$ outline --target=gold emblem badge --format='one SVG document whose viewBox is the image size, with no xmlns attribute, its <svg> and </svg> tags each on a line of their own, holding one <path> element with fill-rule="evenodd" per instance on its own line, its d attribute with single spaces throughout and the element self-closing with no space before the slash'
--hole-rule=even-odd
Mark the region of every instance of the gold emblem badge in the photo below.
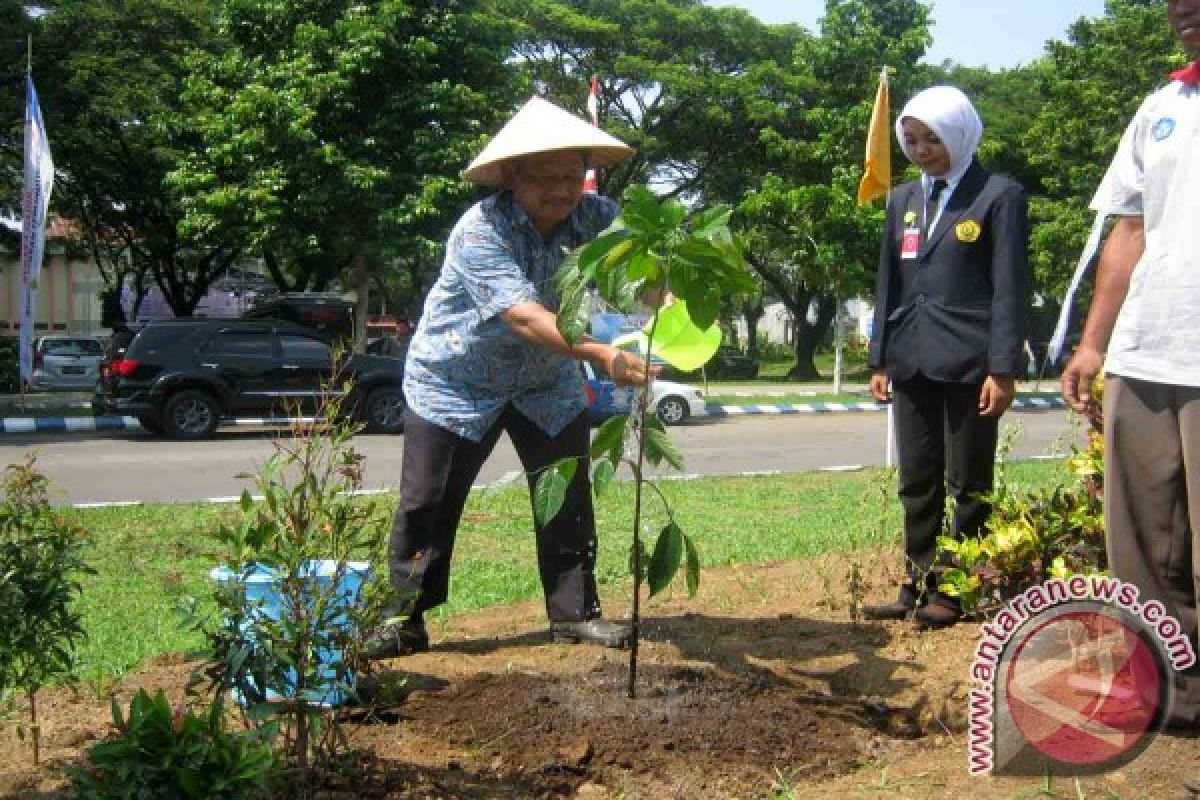
<svg viewBox="0 0 1200 800">
<path fill-rule="evenodd" d="M 916 212 L 912 210 L 908 210 L 905 214 L 903 220 L 905 225 L 911 226 L 916 223 L 917 217 Z"/>
<path fill-rule="evenodd" d="M 980 225 L 973 220 L 968 219 L 957 224 L 955 228 L 956 235 L 959 241 L 967 243 L 971 243 L 978 240 L 982 231 Z"/>
</svg>

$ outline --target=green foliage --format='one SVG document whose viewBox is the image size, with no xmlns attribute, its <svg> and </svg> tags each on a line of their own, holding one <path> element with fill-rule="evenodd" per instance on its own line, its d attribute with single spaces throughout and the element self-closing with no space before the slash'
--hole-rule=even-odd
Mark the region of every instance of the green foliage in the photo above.
<svg viewBox="0 0 1200 800">
<path fill-rule="evenodd" d="M 1117 148 L 1121 136 L 1144 96 L 1166 81 L 1166 73 L 1185 61 L 1166 19 L 1166 1 L 1109 0 L 1104 17 L 1080 20 L 1071 27 L 1068 42 L 1050 42 L 1046 60 L 1035 70 L 1042 107 L 1022 138 L 1025 157 L 1041 181 L 1026 188 L 1045 197 L 1031 203 L 1031 255 L 1035 289 L 1061 297 L 1092 224 L 1087 206 Z"/>
<path fill-rule="evenodd" d="M 172 173 L 172 182 L 189 200 L 182 229 L 192 234 L 243 242 L 264 260 L 277 283 L 290 289 L 322 289 L 358 257 L 395 292 L 415 292 L 423 276 L 393 275 L 387 265 L 396 258 L 425 270 L 433 265 L 429 250 L 440 239 L 471 196 L 458 174 L 512 99 L 512 71 L 503 63 L 510 52 L 509 25 L 501 18 L 487 15 L 478 0 L 456 3 L 404 0 L 274 3 L 219 0 L 217 26 L 230 44 L 219 53 L 196 53 L 184 95 L 202 141 Z"/>
<path fill-rule="evenodd" d="M 1029 490 L 1007 482 L 1002 468 L 995 490 L 988 496 L 993 508 L 983 536 L 956 541 L 950 537 L 939 537 L 939 547 L 953 558 L 955 566 L 945 572 L 939 588 L 949 595 L 959 597 L 966 609 L 1003 603 L 1026 589 L 1053 577 L 1064 578 L 1070 575 L 1103 572 L 1107 567 L 1102 499 L 1103 461 L 1103 435 L 1092 429 L 1085 449 L 1076 448 L 1066 465 L 1076 480 L 1073 485 Z"/>
<path fill-rule="evenodd" d="M 270 796 L 269 787 L 276 763 L 270 745 L 252 731 L 228 732 L 220 701 L 198 715 L 190 708 L 174 710 L 160 689 L 152 699 L 143 688 L 132 698 L 128 716 L 124 718 L 115 698 L 111 704 L 117 735 L 89 748 L 87 766 L 72 770 L 74 796 L 91 800 L 124 800 L 129 797 L 150 800 L 248 800 Z"/>
<path fill-rule="evenodd" d="M 72 676 L 75 646 L 85 635 L 75 603 L 81 591 L 79 578 L 90 571 L 84 562 L 85 532 L 49 506 L 48 481 L 36 468 L 35 457 L 30 453 L 23 462 L 6 466 L 3 481 L 3 499 L 0 503 L 0 624 L 0 704 L 15 701 L 15 693 L 23 693 L 29 703 L 34 762 L 39 760 L 40 733 L 36 702 L 37 692 L 47 683 Z"/>
<path fill-rule="evenodd" d="M 181 228 L 187 200 L 168 184 L 167 176 L 198 144 L 195 120 L 181 101 L 189 60 L 198 51 L 219 52 L 225 45 L 213 26 L 215 0 L 130 0 L 120 3 L 56 0 L 36 22 L 35 74 L 57 168 L 52 206 L 80 226 L 82 242 L 110 289 L 129 277 L 138 287 L 156 283 L 176 314 L 190 314 L 213 280 L 219 277 L 243 251 L 238 240 L 203 236 Z"/>
<path fill-rule="evenodd" d="M 366 636 L 379 625 L 388 596 L 386 577 L 376 573 L 359 596 L 346 597 L 340 588 L 355 559 L 384 564 L 387 526 L 373 499 L 364 502 L 351 494 L 362 486 L 363 459 L 352 447 L 353 426 L 342 418 L 339 399 L 326 400 L 314 423 L 297 427 L 253 477 L 261 502 L 243 493 L 238 523 L 221 527 L 214 536 L 227 553 L 225 562 L 235 577 L 215 589 L 218 619 L 196 618 L 193 623 L 203 631 L 213 651 L 213 664 L 207 673 L 208 687 L 218 695 L 233 690 L 248 706 L 246 723 L 260 730 L 275 732 L 284 762 L 301 770 L 327 765 L 341 756 L 346 745 L 332 711 L 324 704 L 345 695 L 355 696 L 355 675 L 367 666 L 363 653 Z M 245 579 L 264 568 L 273 571 L 279 596 L 277 612 L 267 613 L 247 595 Z M 314 579 L 314 565 L 318 560 L 332 563 L 330 580 Z M 336 399 L 335 386 L 328 386 L 324 396 Z"/>
</svg>

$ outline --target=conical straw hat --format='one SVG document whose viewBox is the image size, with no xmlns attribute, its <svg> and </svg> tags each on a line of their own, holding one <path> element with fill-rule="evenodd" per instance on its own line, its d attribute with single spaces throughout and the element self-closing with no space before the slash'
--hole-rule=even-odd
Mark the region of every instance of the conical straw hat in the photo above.
<svg viewBox="0 0 1200 800">
<path fill-rule="evenodd" d="M 631 156 L 636 151 L 624 143 L 578 117 L 539 97 L 533 96 L 494 137 L 463 173 L 464 179 L 479 184 L 497 184 L 502 182 L 504 161 L 527 155 L 566 150 L 584 150 L 589 153 L 591 166 L 600 167 L 608 166 Z"/>
</svg>

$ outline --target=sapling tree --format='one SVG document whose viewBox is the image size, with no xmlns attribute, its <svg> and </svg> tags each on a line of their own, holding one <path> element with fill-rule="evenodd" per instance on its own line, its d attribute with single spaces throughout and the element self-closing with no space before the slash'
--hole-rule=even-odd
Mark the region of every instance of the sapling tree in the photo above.
<svg viewBox="0 0 1200 800">
<path fill-rule="evenodd" d="M 631 313 L 641 298 L 667 298 L 667 305 L 656 306 L 640 338 L 643 352 L 670 360 L 696 356 L 687 340 L 704 339 L 708 357 L 715 351 L 720 336 L 710 335 L 724 300 L 752 294 L 759 288 L 745 264 L 741 247 L 729 229 L 730 209 L 722 206 L 690 213 L 679 201 L 658 198 L 645 187 L 634 186 L 624 193 L 621 215 L 611 228 L 567 258 L 559 274 L 558 328 L 571 344 L 581 340 L 589 324 L 587 294 L 593 287 L 604 301 L 622 312 Z M 633 579 L 629 695 L 635 696 L 639 635 L 641 585 L 646 581 L 651 597 L 669 585 L 684 564 L 687 589 L 693 595 L 698 587 L 700 562 L 695 544 L 680 525 L 666 496 L 646 478 L 645 467 L 665 463 L 682 470 L 682 456 L 656 415 L 649 413 L 650 385 L 640 390 L 629 414 L 612 417 L 599 428 L 591 445 L 593 492 L 601 495 L 623 463 L 631 470 L 635 489 L 630 564 Z M 579 465 L 577 459 L 564 459 L 540 474 L 535 488 L 534 511 L 540 521 L 550 520 L 561 509 L 567 488 Z M 650 551 L 641 537 L 647 488 L 655 493 L 666 517 Z"/>
<path fill-rule="evenodd" d="M 350 589 L 362 574 L 355 562 L 383 563 L 388 520 L 374 500 L 355 496 L 362 487 L 364 460 L 351 444 L 358 427 L 344 408 L 351 386 L 336 379 L 322 387 L 324 400 L 313 421 L 296 423 L 291 436 L 276 443 L 276 452 L 251 476 L 261 500 L 243 492 L 238 520 L 217 530 L 216 539 L 224 546 L 228 571 L 219 581 L 216 596 L 219 613 L 215 621 L 199 616 L 192 623 L 206 635 L 215 656 L 207 676 L 210 688 L 219 693 L 233 690 L 246 708 L 246 723 L 276 737 L 283 763 L 305 777 L 329 768 L 346 750 L 332 705 L 355 693 L 355 675 L 367 665 L 362 652 L 367 635 L 379 624 L 388 592 L 385 579 L 376 572 L 361 589 Z M 277 591 L 276 603 L 269 610 L 248 588 L 264 574 L 272 578 Z"/>
<path fill-rule="evenodd" d="M 40 730 L 37 701 L 38 691 L 48 683 L 71 677 L 74 665 L 74 646 L 85 636 L 79 611 L 75 604 L 82 590 L 78 578 L 93 571 L 84 562 L 83 551 L 87 542 L 85 532 L 49 505 L 48 479 L 37 470 L 35 457 L 29 454 L 23 463 L 7 465 L 4 472 L 0 508 L 0 707 L 12 701 L 17 693 L 23 693 L 29 707 L 29 726 L 17 728 L 23 736 L 27 729 L 31 739 L 35 765 L 40 759 Z"/>
</svg>

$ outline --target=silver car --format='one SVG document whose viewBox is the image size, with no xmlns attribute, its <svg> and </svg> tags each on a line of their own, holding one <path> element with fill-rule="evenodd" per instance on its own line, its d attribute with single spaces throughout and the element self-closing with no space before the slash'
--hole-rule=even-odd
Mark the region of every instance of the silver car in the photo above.
<svg viewBox="0 0 1200 800">
<path fill-rule="evenodd" d="M 99 377 L 99 368 L 104 356 L 105 347 L 102 340 L 94 336 L 61 334 L 52 334 L 35 338 L 33 345 L 33 369 L 30 384 L 34 390 L 54 390 L 93 389 Z"/>
</svg>

